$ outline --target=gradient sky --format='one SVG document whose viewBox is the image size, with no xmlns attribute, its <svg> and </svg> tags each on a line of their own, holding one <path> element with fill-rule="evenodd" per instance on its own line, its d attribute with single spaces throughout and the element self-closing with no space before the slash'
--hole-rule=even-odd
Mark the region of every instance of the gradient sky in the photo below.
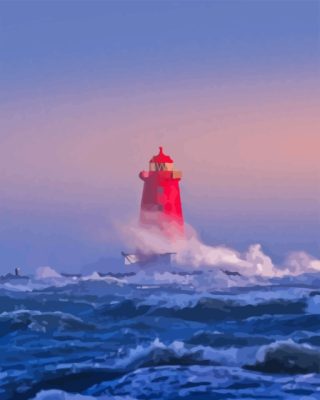
<svg viewBox="0 0 320 400">
<path fill-rule="evenodd" d="M 28 271 L 47 264 L 60 270 L 75 271 L 101 257 L 116 257 L 125 246 L 117 233 L 117 225 L 124 225 L 138 214 L 142 185 L 138 175 L 161 144 L 183 172 L 181 187 L 185 219 L 193 225 L 206 243 L 214 245 L 224 244 L 243 251 L 250 243 L 261 243 L 265 251 L 277 260 L 282 260 L 290 250 L 304 250 L 319 258 L 320 196 L 320 142 L 319 95 L 320 1 L 169 1 L 165 2 L 151 1 L 0 1 L 0 7 L 0 272 L 5 272 L 17 265 Z"/>
</svg>

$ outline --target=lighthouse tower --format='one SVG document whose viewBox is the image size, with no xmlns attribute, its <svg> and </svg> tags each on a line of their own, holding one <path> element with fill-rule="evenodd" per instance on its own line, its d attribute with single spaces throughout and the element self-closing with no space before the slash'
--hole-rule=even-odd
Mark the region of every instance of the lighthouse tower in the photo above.
<svg viewBox="0 0 320 400">
<path fill-rule="evenodd" d="M 181 203 L 179 183 L 182 175 L 180 171 L 174 170 L 173 160 L 163 152 L 163 148 L 159 146 L 159 154 L 152 157 L 149 163 L 149 171 L 144 171 L 140 172 L 139 177 L 143 180 L 144 184 L 141 204 L 140 219 L 140 225 L 147 229 L 158 229 L 161 234 L 167 239 L 174 240 L 183 236 L 184 230 L 184 222 Z"/>
<path fill-rule="evenodd" d="M 140 225 L 139 233 L 143 232 L 144 239 L 150 232 L 150 240 L 156 236 L 163 245 L 160 250 L 155 251 L 152 247 L 148 248 L 147 241 L 143 240 L 143 247 L 137 245 L 134 253 L 129 253 L 121 252 L 124 258 L 124 263 L 127 265 L 136 264 L 141 266 L 150 265 L 169 265 L 174 254 L 172 244 L 184 238 L 184 222 L 181 203 L 179 184 L 182 175 L 180 171 L 174 170 L 173 161 L 168 155 L 164 154 L 162 147 L 159 147 L 159 154 L 152 157 L 149 163 L 149 170 L 140 172 L 139 176 L 144 183 L 141 204 L 139 225 Z"/>
</svg>

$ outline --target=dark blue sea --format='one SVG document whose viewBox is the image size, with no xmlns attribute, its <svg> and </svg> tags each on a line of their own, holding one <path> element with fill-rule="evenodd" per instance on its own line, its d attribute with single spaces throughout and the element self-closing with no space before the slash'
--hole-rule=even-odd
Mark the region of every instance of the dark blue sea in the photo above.
<svg viewBox="0 0 320 400">
<path fill-rule="evenodd" d="M 0 285 L 0 399 L 72 400 L 99 399 L 169 399 L 199 400 L 210 399 L 265 399 L 320 400 L 320 273 L 309 273 L 275 278 L 257 277 L 248 278 L 236 273 L 230 274 L 220 269 L 202 271 L 174 272 L 147 269 L 126 274 L 95 274 L 79 277 L 66 277 L 53 273 L 21 282 L 5 282 Z"/>
</svg>

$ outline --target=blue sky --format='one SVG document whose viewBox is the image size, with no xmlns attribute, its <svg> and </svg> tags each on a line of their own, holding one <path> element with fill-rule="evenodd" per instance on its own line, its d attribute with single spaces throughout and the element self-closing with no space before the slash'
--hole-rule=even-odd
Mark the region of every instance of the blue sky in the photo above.
<svg viewBox="0 0 320 400">
<path fill-rule="evenodd" d="M 144 74 L 146 79 L 175 80 L 177 76 L 197 77 L 199 73 L 208 75 L 214 70 L 218 77 L 226 71 L 231 74 L 262 75 L 274 70 L 294 71 L 315 70 L 318 64 L 319 18 L 319 3 L 315 1 L 231 1 L 192 2 L 174 1 L 169 2 L 125 1 L 116 2 L 108 1 L 2 1 L 0 7 L 0 48 L 2 56 L 1 72 L 4 88 L 23 96 L 23 90 L 36 90 L 35 85 L 40 85 L 42 89 L 47 87 L 83 84 L 92 85 L 102 83 L 116 85 L 118 80 L 131 81 Z"/>
</svg>

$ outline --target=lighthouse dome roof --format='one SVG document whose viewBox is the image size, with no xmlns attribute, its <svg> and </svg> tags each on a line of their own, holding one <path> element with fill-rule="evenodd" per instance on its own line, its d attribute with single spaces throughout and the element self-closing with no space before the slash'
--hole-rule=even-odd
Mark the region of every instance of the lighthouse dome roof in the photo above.
<svg viewBox="0 0 320 400">
<path fill-rule="evenodd" d="M 163 153 L 163 149 L 160 145 L 159 150 L 159 154 L 151 158 L 150 162 L 159 163 L 173 163 L 173 161 L 170 156 L 167 155 Z"/>
</svg>

